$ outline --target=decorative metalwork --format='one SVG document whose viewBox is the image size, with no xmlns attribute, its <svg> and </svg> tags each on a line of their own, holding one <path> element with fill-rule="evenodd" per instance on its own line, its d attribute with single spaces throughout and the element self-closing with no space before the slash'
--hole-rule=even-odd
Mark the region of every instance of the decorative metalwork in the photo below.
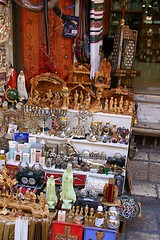
<svg viewBox="0 0 160 240">
<path fill-rule="evenodd" d="M 78 122 L 77 126 L 73 128 L 73 132 L 72 133 L 73 137 L 81 138 L 85 138 L 85 122 L 88 118 L 92 116 L 92 114 L 90 113 L 85 109 L 81 110 L 80 110 L 76 116 L 75 114 L 75 118 L 79 121 Z"/>
</svg>

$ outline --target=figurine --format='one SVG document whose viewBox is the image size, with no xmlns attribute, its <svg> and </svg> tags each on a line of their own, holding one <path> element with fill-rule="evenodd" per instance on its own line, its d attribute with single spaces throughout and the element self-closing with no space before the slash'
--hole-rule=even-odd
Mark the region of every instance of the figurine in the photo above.
<svg viewBox="0 0 160 240">
<path fill-rule="evenodd" d="M 94 208 L 90 208 L 89 222 L 94 222 Z"/>
<path fill-rule="evenodd" d="M 49 209 L 47 204 L 45 204 L 43 214 L 42 213 L 43 217 L 44 218 L 49 218 L 50 214 Z"/>
<path fill-rule="evenodd" d="M 89 208 L 87 204 L 85 207 L 85 216 L 84 214 L 85 223 L 87 223 L 89 219 L 88 220 L 88 216 Z"/>
<path fill-rule="evenodd" d="M 107 112 L 109 108 L 108 103 L 108 99 L 105 100 L 104 112 Z"/>
<path fill-rule="evenodd" d="M 17 88 L 19 96 L 18 99 L 19 97 L 19 101 L 27 100 L 28 98 L 28 96 L 25 84 L 25 78 L 24 73 L 21 69 L 19 76 L 18 74 L 17 84 Z"/>
<path fill-rule="evenodd" d="M 35 203 L 36 201 L 36 194 L 34 192 L 30 192 L 30 201 Z"/>
<path fill-rule="evenodd" d="M 89 110 L 89 111 L 94 112 L 101 112 L 102 111 L 102 107 L 101 100 L 98 96 L 96 100 L 94 103 L 93 103 Z"/>
<path fill-rule="evenodd" d="M 113 111 L 113 97 L 110 98 L 109 106 L 109 110 L 112 111 Z"/>
<path fill-rule="evenodd" d="M 62 198 L 63 202 L 62 208 L 67 209 L 71 209 L 71 202 L 75 202 L 76 200 L 76 196 L 73 186 L 73 179 L 72 164 L 70 163 L 68 163 L 67 167 L 63 174 L 62 179 L 62 191 L 60 195 L 61 195 L 61 200 Z"/>
<path fill-rule="evenodd" d="M 131 113 L 133 113 L 133 104 L 132 100 L 129 104 L 128 112 Z"/>
<path fill-rule="evenodd" d="M 75 213 L 75 206 L 73 205 L 69 213 L 69 218 L 73 218 Z"/>
<path fill-rule="evenodd" d="M 69 95 L 70 93 L 68 88 L 65 84 L 62 89 L 61 94 L 63 99 L 63 103 L 62 104 L 61 109 L 66 110 L 68 109 L 69 105 Z"/>
<path fill-rule="evenodd" d="M 117 110 L 117 102 L 118 104 L 116 97 L 114 100 L 114 111 L 116 114 Z"/>
<path fill-rule="evenodd" d="M 24 200 L 29 201 L 30 201 L 30 193 L 27 189 L 24 195 Z"/>
<path fill-rule="evenodd" d="M 47 202 L 44 196 L 43 192 L 40 192 L 40 195 L 38 197 L 39 202 L 42 206 L 46 206 L 44 205 L 47 204 Z"/>
<path fill-rule="evenodd" d="M 81 107 L 83 104 L 84 96 L 82 91 L 80 91 L 79 100 Z"/>
<path fill-rule="evenodd" d="M 119 111 L 122 112 L 123 112 L 123 96 L 121 95 L 119 103 Z"/>
<path fill-rule="evenodd" d="M 48 177 L 46 187 L 46 200 L 49 207 L 50 208 L 54 209 L 56 204 L 57 204 L 57 200 L 58 202 L 55 189 L 55 180 L 53 175 L 49 176 L 51 177 Z"/>
<path fill-rule="evenodd" d="M 85 97 L 84 104 L 85 102 L 85 109 L 89 109 L 91 102 L 91 97 L 89 91 Z"/>
<path fill-rule="evenodd" d="M 125 100 L 124 105 L 124 111 L 128 111 L 128 108 L 129 104 L 128 100 Z"/>
<path fill-rule="evenodd" d="M 16 89 L 17 87 L 17 83 L 16 78 L 17 80 L 17 74 L 14 68 L 13 67 L 11 62 L 8 62 L 8 73 L 7 71 L 8 82 L 6 86 L 6 90 L 8 87 Z"/>
<path fill-rule="evenodd" d="M 53 96 L 52 91 L 50 88 L 49 91 L 46 93 L 47 99 L 49 102 Z"/>
<path fill-rule="evenodd" d="M 75 216 L 78 216 L 79 215 L 80 207 L 81 206 L 77 205 L 76 208 Z"/>
</svg>

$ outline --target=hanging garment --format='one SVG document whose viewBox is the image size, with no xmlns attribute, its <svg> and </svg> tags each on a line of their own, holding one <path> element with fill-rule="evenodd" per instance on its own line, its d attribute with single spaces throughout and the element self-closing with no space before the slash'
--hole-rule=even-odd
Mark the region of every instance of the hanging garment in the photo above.
<svg viewBox="0 0 160 240">
<path fill-rule="evenodd" d="M 90 62 L 91 66 L 90 77 L 92 80 L 95 76 L 95 74 L 98 70 L 100 65 L 101 57 L 101 52 L 103 33 L 103 24 L 104 6 L 104 0 L 91 0 L 90 15 Z"/>
<path fill-rule="evenodd" d="M 82 0 L 80 1 L 79 10 L 79 22 L 77 34 L 75 41 L 75 47 L 74 49 L 76 58 L 78 62 L 89 62 L 90 58 L 90 54 L 89 35 L 89 1 L 87 0 Z"/>
</svg>

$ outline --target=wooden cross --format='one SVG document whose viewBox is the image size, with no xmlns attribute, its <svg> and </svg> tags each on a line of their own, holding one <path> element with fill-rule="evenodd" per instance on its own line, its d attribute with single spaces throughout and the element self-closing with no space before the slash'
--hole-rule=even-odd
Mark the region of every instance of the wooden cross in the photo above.
<svg viewBox="0 0 160 240">
<path fill-rule="evenodd" d="M 78 240 L 78 237 L 73 235 L 70 235 L 70 226 L 65 226 L 64 230 L 64 234 L 58 234 L 60 233 L 55 234 L 55 239 L 58 240 Z"/>
</svg>

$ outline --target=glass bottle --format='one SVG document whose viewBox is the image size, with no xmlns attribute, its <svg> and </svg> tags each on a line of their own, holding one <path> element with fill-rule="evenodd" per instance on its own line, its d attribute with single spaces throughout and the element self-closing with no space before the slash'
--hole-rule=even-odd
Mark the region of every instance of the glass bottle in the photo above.
<svg viewBox="0 0 160 240">
<path fill-rule="evenodd" d="M 104 223 L 104 216 L 103 207 L 102 206 L 98 206 L 97 210 L 95 214 L 95 226 L 98 227 L 103 227 Z"/>
<path fill-rule="evenodd" d="M 0 150 L 0 169 L 1 169 L 5 166 L 6 162 L 6 158 L 5 151 L 4 150 Z"/>
<path fill-rule="evenodd" d="M 115 229 L 119 227 L 120 223 L 120 221 L 117 216 L 110 216 L 107 222 L 107 224 L 108 228 L 113 229 Z"/>
</svg>

